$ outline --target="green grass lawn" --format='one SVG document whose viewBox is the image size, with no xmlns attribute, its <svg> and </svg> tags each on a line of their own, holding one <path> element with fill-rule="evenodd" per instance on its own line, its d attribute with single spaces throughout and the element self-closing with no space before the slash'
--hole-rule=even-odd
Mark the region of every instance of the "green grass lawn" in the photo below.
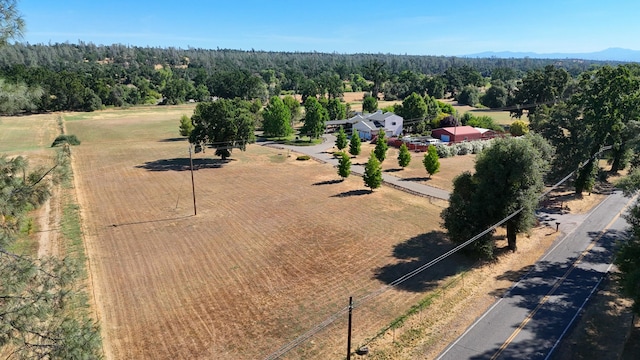
<svg viewBox="0 0 640 360">
<path fill-rule="evenodd" d="M 470 111 L 473 115 L 477 117 L 482 116 L 488 116 L 492 118 L 494 122 L 500 125 L 509 125 L 518 119 L 511 117 L 509 111 L 494 111 L 486 109 L 475 109 Z M 520 119 L 526 123 L 528 123 L 528 119 L 525 115 Z"/>
</svg>

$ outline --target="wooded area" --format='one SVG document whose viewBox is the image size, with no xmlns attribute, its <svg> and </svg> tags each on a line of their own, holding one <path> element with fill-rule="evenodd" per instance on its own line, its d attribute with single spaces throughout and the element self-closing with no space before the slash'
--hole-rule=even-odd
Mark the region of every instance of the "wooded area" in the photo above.
<svg viewBox="0 0 640 360">
<path fill-rule="evenodd" d="M 107 106 L 122 106 L 142 104 L 176 104 L 188 101 L 203 101 L 213 97 L 251 99 L 260 98 L 264 104 L 272 96 L 285 92 L 303 95 L 303 100 L 312 95 L 326 94 L 329 98 L 338 97 L 345 91 L 381 91 L 387 99 L 403 99 L 413 92 L 440 98 L 447 92 L 456 97 L 467 85 L 484 86 L 488 79 L 506 81 L 518 79 L 529 71 L 551 65 L 565 70 L 574 77 L 596 65 L 604 65 L 604 62 L 577 60 L 470 58 L 381 54 L 354 54 L 245 51 L 225 49 L 185 49 L 140 47 L 120 45 L 99 45 L 81 42 L 77 44 L 14 44 L 0 48 L 0 77 L 6 80 L 2 86 L 4 93 L 11 93 L 0 98 L 0 111 L 7 115 L 21 112 L 72 111 L 92 111 Z"/>
</svg>

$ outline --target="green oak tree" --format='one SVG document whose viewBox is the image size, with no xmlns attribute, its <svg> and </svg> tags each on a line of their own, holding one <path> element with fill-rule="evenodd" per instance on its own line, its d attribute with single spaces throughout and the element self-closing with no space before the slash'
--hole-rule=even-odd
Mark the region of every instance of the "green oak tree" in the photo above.
<svg viewBox="0 0 640 360">
<path fill-rule="evenodd" d="M 473 106 L 477 105 L 480 101 L 480 93 L 477 87 L 473 86 L 465 86 L 460 93 L 457 98 L 458 104 Z"/>
<path fill-rule="evenodd" d="M 571 78 L 567 71 L 553 65 L 548 65 L 543 69 L 538 69 L 530 71 L 526 74 L 518 84 L 515 91 L 514 97 L 507 103 L 513 107 L 510 111 L 513 117 L 520 118 L 524 113 L 524 109 L 528 110 L 529 115 L 534 114 L 540 105 L 550 105 L 563 100 Z"/>
<path fill-rule="evenodd" d="M 281 98 L 277 96 L 270 97 L 269 103 L 263 111 L 263 126 L 264 134 L 269 137 L 287 137 L 293 133 L 293 129 L 291 126 L 291 115 L 289 107 L 285 104 Z"/>
<path fill-rule="evenodd" d="M 326 108 L 328 112 L 329 120 L 341 120 L 347 118 L 347 108 L 345 104 L 341 102 L 339 98 L 333 98 L 329 99 L 326 105 Z"/>
<path fill-rule="evenodd" d="M 363 108 L 363 112 L 373 113 L 374 112 L 378 109 L 378 103 L 377 99 L 372 96 L 366 96 L 363 100 L 363 105 L 362 103 Z"/>
<path fill-rule="evenodd" d="M 282 100 L 289 109 L 291 116 L 291 126 L 293 127 L 294 122 L 298 121 L 300 118 L 300 112 L 301 106 L 300 102 L 290 95 L 286 95 Z"/>
<path fill-rule="evenodd" d="M 225 160 L 230 156 L 233 148 L 238 148 L 243 151 L 246 149 L 246 145 L 255 140 L 254 129 L 254 118 L 249 110 L 250 102 L 237 99 L 233 100 L 219 99 L 214 102 L 207 102 L 198 104 L 191 119 L 194 125 L 194 128 L 188 140 L 194 144 L 204 143 L 216 148 L 215 154 Z"/>
<path fill-rule="evenodd" d="M 480 98 L 480 103 L 485 106 L 491 108 L 502 108 L 506 106 L 508 98 L 508 92 L 505 86 L 501 85 L 492 85 Z"/>
<path fill-rule="evenodd" d="M 303 134 L 315 139 L 319 138 L 324 132 L 326 128 L 326 122 L 328 119 L 328 112 L 315 97 L 308 97 L 306 100 L 304 105 L 305 109 L 305 114 L 304 123 L 300 131 Z"/>
<path fill-rule="evenodd" d="M 405 122 L 412 124 L 414 131 L 419 132 L 423 131 L 425 128 L 423 121 L 427 117 L 429 108 L 422 96 L 414 92 L 403 100 L 402 104 L 396 108 L 396 113 L 403 118 Z"/>
<path fill-rule="evenodd" d="M 377 107 L 377 100 L 379 92 L 383 82 L 388 78 L 388 74 L 385 68 L 385 62 L 375 59 L 363 65 L 363 76 L 369 80 L 373 81 L 372 92 L 372 96 L 376 101 L 376 109 Z"/>
<path fill-rule="evenodd" d="M 538 203 L 538 199 L 544 188 L 543 178 L 548 170 L 553 151 L 551 145 L 538 135 L 529 133 L 526 137 L 496 139 L 492 146 L 480 153 L 476 159 L 475 172 L 472 176 L 467 173 L 456 179 L 449 207 L 442 212 L 441 216 L 452 240 L 458 243 L 466 241 L 468 233 L 461 228 L 466 225 L 474 232 L 488 228 L 502 219 L 515 212 L 520 211 L 503 224 L 507 231 L 508 248 L 515 252 L 517 248 L 517 234 L 528 231 L 535 223 L 535 209 Z M 493 258 L 493 245 L 490 233 L 475 244 L 475 249 L 481 251 L 480 256 Z"/>
</svg>

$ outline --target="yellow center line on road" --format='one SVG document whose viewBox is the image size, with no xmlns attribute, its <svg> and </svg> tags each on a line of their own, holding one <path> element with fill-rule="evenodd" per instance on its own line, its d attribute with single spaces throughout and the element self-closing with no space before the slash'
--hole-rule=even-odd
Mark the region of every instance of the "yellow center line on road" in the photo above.
<svg viewBox="0 0 640 360">
<path fill-rule="evenodd" d="M 491 358 L 491 360 L 496 360 L 510 344 L 539 310 L 549 299 L 550 297 L 577 266 L 586 255 L 595 245 L 597 241 L 603 237 L 605 233 L 621 215 L 635 198 L 634 196 L 616 215 L 605 227 L 596 238 L 594 238 L 586 249 L 581 254 L 578 258 L 559 280 L 557 280 L 553 287 L 550 290 L 540 301 L 534 310 L 533 309 Z"/>
</svg>

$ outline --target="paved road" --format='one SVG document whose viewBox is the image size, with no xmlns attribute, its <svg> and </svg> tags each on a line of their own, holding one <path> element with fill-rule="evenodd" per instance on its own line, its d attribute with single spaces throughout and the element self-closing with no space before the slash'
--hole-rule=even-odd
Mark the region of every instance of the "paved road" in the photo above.
<svg viewBox="0 0 640 360">
<path fill-rule="evenodd" d="M 311 146 L 293 146 L 267 142 L 261 143 L 266 146 L 270 146 L 285 149 L 289 149 L 296 152 L 308 155 L 324 162 L 337 166 L 338 164 L 338 159 L 334 158 L 331 149 L 335 143 L 335 136 L 330 134 L 323 135 L 323 143 Z M 449 200 L 449 192 L 444 190 L 411 181 L 407 181 L 400 178 L 383 173 L 383 180 L 386 184 L 394 186 L 403 190 L 439 199 Z M 364 175 L 364 166 L 358 165 L 352 165 L 351 169 L 352 173 Z"/>
<path fill-rule="evenodd" d="M 609 270 L 615 241 L 623 235 L 626 223 L 619 215 L 630 201 L 619 192 L 615 192 L 588 214 L 583 215 L 539 214 L 550 223 L 560 222 L 560 230 L 565 234 L 518 282 L 437 358 L 439 359 L 548 359 L 559 342 L 573 322 L 589 297 Z M 505 276 L 519 277 L 521 274 L 505 274 Z"/>
</svg>

